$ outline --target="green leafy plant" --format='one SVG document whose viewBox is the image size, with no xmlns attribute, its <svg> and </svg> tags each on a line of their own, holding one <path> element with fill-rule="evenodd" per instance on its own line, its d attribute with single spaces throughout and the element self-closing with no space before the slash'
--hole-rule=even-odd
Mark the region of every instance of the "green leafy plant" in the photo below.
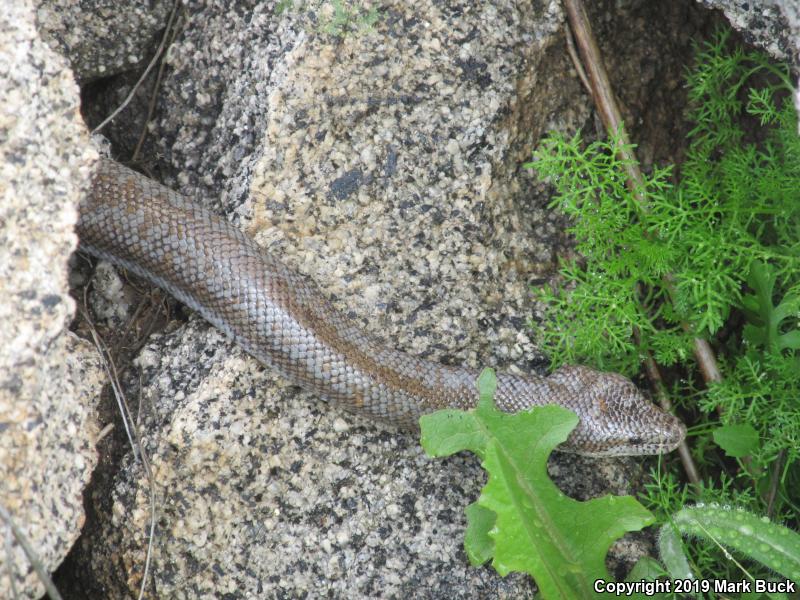
<svg viewBox="0 0 800 600">
<path fill-rule="evenodd" d="M 620 134 L 586 144 L 579 136 L 549 135 L 526 166 L 551 182 L 556 192 L 552 206 L 568 215 L 579 258 L 561 262 L 556 285 L 535 291 L 545 307 L 545 319 L 533 325 L 553 364 L 585 363 L 635 376 L 645 355 L 651 355 L 677 377 L 669 387 L 675 404 L 696 421 L 690 430 L 694 460 L 700 466 L 702 482 L 686 486 L 676 462 L 660 462 L 645 485 L 644 500 L 663 524 L 659 541 L 662 563 L 648 557 L 636 564 L 627 581 L 651 581 L 666 577 L 685 580 L 800 577 L 800 548 L 797 534 L 800 488 L 800 141 L 788 70 L 759 54 L 731 47 L 724 32 L 697 50 L 697 63 L 687 76 L 692 127 L 684 164 L 658 168 L 634 185 L 629 180 L 629 165 L 620 156 L 634 156 Z M 490 561 L 502 575 L 514 569 L 532 574 L 545 597 L 590 597 L 593 579 L 608 579 L 603 562 L 609 544 L 624 532 L 650 524 L 652 516 L 630 498 L 604 498 L 581 504 L 563 496 L 546 476 L 546 456 L 575 424 L 575 416 L 550 406 L 514 416 L 497 412 L 490 402 L 493 378 L 483 375 L 479 407 L 470 412 L 447 411 L 422 418 L 423 445 L 431 455 L 443 456 L 467 448 L 479 456 L 490 477 L 478 501 L 469 507 L 465 547 L 473 565 Z M 710 341 L 719 357 L 723 379 L 704 390 L 698 388 L 692 348 L 696 337 Z M 692 588 L 695 597 L 716 597 L 705 587 Z"/>
<path fill-rule="evenodd" d="M 338 38 L 342 38 L 348 34 L 367 31 L 371 30 L 380 17 L 376 5 L 368 8 L 360 3 L 356 3 L 349 0 L 331 0 L 333 14 L 328 18 L 323 20 L 320 25 L 320 30 L 325 33 Z"/>
<path fill-rule="evenodd" d="M 296 0 L 279 0 L 274 9 L 275 15 L 279 16 L 290 10 L 306 11 L 313 15 L 322 15 L 311 18 L 318 19 L 317 30 L 321 33 L 340 39 L 352 34 L 356 34 L 371 31 L 380 18 L 380 13 L 376 5 L 371 6 L 355 0 Z"/>
<path fill-rule="evenodd" d="M 737 506 L 797 528 L 800 511 L 800 189 L 800 139 L 787 66 L 773 64 L 765 56 L 733 47 L 723 32 L 697 50 L 697 63 L 687 75 L 690 106 L 687 116 L 692 124 L 685 162 L 678 167 L 656 168 L 635 187 L 629 182 L 620 134 L 586 144 L 580 136 L 549 135 L 526 165 L 551 182 L 556 191 L 552 206 L 569 216 L 579 258 L 561 262 L 556 285 L 535 291 L 545 307 L 545 319 L 533 325 L 554 366 L 579 361 L 635 377 L 646 352 L 677 377 L 669 386 L 673 400 L 694 423 L 690 431 L 693 453 L 703 480 L 700 485 L 684 485 L 677 464 L 665 463 L 656 470 L 643 498 L 664 523 L 677 518 L 689 503 Z M 681 568 L 671 562 L 669 572 L 742 579 L 741 565 L 710 536 L 695 536 L 679 545 L 687 548 Z M 723 377 L 721 382 L 701 390 L 692 351 L 694 338 L 708 339 L 718 356 Z M 767 577 L 775 567 L 756 552 L 745 552 L 750 574 Z M 770 520 L 755 519 L 751 540 L 768 533 Z"/>
<path fill-rule="evenodd" d="M 765 351 L 775 354 L 787 349 L 796 350 L 800 349 L 800 329 L 796 328 L 800 306 L 800 296 L 795 289 L 784 297 L 777 306 L 773 306 L 774 290 L 777 276 L 771 266 L 756 260 L 751 266 L 747 281 L 754 293 L 743 298 L 742 304 L 750 323 L 744 327 L 744 339 L 756 346 L 762 346 Z"/>
<path fill-rule="evenodd" d="M 551 356 L 553 365 L 584 362 L 611 370 L 634 374 L 639 369 L 641 350 L 633 340 L 633 331 L 639 331 L 645 348 L 653 349 L 661 363 L 671 364 L 690 355 L 691 339 L 680 327 L 680 316 L 669 303 L 662 281 L 681 249 L 653 238 L 649 233 L 652 225 L 633 191 L 628 186 L 624 160 L 619 158 L 622 142 L 619 135 L 584 146 L 579 133 L 569 139 L 557 133 L 544 139 L 527 168 L 535 168 L 542 177 L 549 178 L 556 188 L 556 198 L 552 204 L 574 220 L 569 232 L 574 236 L 576 249 L 582 257 L 562 262 L 559 275 L 566 284 L 559 289 L 543 288 L 535 291 L 548 309 L 545 321 L 534 325 L 538 339 Z M 651 203 L 666 202 L 666 195 L 672 188 L 668 180 L 671 168 L 657 171 L 644 181 L 643 192 Z"/>
<path fill-rule="evenodd" d="M 477 407 L 469 411 L 446 410 L 421 417 L 422 446 L 429 455 L 441 457 L 467 449 L 479 456 L 489 476 L 478 500 L 467 509 L 468 527 L 465 538 L 466 552 L 474 566 L 490 560 L 501 576 L 514 571 L 526 572 L 534 578 L 544 598 L 594 598 L 594 580 L 610 580 L 604 562 L 609 546 L 626 532 L 638 530 L 654 521 L 652 515 L 633 498 L 608 496 L 582 503 L 565 496 L 548 477 L 546 466 L 549 455 L 556 446 L 565 440 L 579 420 L 573 413 L 556 406 L 538 407 L 526 412 L 508 414 L 495 409 L 493 399 L 496 384 L 494 373 L 487 368 L 478 380 L 480 399 Z"/>
</svg>

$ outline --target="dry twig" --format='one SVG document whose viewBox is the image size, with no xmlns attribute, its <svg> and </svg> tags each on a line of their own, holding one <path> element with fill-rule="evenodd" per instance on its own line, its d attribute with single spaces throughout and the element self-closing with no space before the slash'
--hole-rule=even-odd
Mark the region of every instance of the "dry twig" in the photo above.
<svg viewBox="0 0 800 600">
<path fill-rule="evenodd" d="M 156 494 L 156 485 L 148 456 L 142 444 L 137 422 L 133 417 L 119 379 L 118 372 L 113 357 L 98 333 L 86 309 L 87 302 L 84 289 L 84 305 L 82 309 L 84 319 L 88 326 L 94 343 L 102 358 L 102 362 L 112 388 L 129 442 L 134 454 L 134 459 L 140 460 L 148 482 L 150 502 L 150 523 L 145 562 L 139 593 L 138 600 L 142 600 L 146 587 L 152 555 L 157 517 Z"/>
<path fill-rule="evenodd" d="M 175 0 L 175 2 L 168 21 L 165 32 L 157 49 L 153 57 L 140 77 L 134 85 L 130 92 L 123 102 L 107 117 L 96 127 L 92 130 L 91 134 L 96 134 L 101 130 L 119 114 L 131 101 L 134 95 L 154 67 L 159 61 L 166 46 L 166 42 L 176 14 L 179 1 Z"/>
<path fill-rule="evenodd" d="M 135 162 L 138 158 L 139 153 L 142 147 L 147 134 L 147 125 L 152 119 L 155 109 L 156 100 L 163 76 L 166 63 L 161 59 L 148 105 L 148 109 L 144 121 L 144 125 L 131 157 L 131 162 Z M 167 48 L 172 45 L 181 29 L 181 25 L 174 24 L 174 21 L 179 2 L 176 0 L 169 18 L 162 42 L 162 45 L 169 35 L 169 41 L 166 45 Z"/>
<path fill-rule="evenodd" d="M 644 194 L 644 180 L 635 155 L 630 149 L 630 141 L 624 128 L 620 109 L 614 93 L 582 1 L 578 0 L 564 0 L 571 30 L 576 40 L 589 81 L 589 86 L 593 100 L 603 123 L 609 133 L 617 132 L 622 142 L 620 153 L 628 175 L 628 186 L 640 204 L 643 211 L 647 209 Z M 694 338 L 695 355 L 707 384 L 720 381 L 721 377 L 712 349 L 706 340 Z M 656 388 L 659 402 L 664 410 L 671 410 L 671 404 L 664 389 L 662 377 L 652 356 L 648 353 L 645 364 L 648 375 Z M 687 476 L 692 483 L 699 484 L 700 480 L 697 469 L 685 440 L 678 447 L 679 454 Z M 674 289 L 669 278 L 665 278 L 668 288 Z"/>
</svg>

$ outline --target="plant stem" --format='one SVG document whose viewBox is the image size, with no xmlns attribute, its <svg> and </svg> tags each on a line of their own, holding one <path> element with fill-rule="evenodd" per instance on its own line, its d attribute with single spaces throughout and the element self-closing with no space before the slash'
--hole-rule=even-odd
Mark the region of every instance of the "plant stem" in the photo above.
<svg viewBox="0 0 800 600">
<path fill-rule="evenodd" d="M 592 97 L 605 127 L 610 134 L 617 132 L 621 139 L 620 154 L 628 176 L 628 186 L 643 210 L 647 211 L 646 200 L 644 194 L 644 181 L 637 158 L 633 152 L 622 118 L 618 103 L 615 96 L 582 0 L 564 0 L 571 30 L 576 41 L 583 61 L 583 67 L 588 77 Z M 721 376 L 713 352 L 705 339 L 694 338 L 695 355 L 700 365 L 706 383 L 721 381 Z M 659 403 L 664 410 L 670 410 L 671 404 L 664 389 L 662 378 L 655 362 L 648 351 L 645 364 L 648 375 L 656 388 Z M 700 480 L 697 469 L 685 440 L 679 446 L 678 451 L 687 476 L 692 483 L 699 484 Z"/>
<path fill-rule="evenodd" d="M 646 357 L 644 362 L 646 371 L 651 382 L 654 385 L 659 405 L 666 411 L 670 412 L 672 408 L 659 368 L 651 353 L 647 351 Z M 692 484 L 699 486 L 701 482 L 700 476 L 688 446 L 684 439 L 679 445 L 677 449 L 687 477 Z M 638 335 L 636 335 L 638 344 Z"/>
</svg>

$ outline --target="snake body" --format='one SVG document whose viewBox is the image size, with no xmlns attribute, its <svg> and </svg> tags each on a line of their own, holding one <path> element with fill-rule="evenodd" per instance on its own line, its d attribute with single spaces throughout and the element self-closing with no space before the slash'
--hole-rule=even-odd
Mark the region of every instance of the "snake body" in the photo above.
<svg viewBox="0 0 800 600">
<path fill-rule="evenodd" d="M 170 189 L 109 159 L 101 159 L 90 192 L 81 204 L 77 229 L 82 249 L 144 277 L 196 311 L 259 360 L 306 389 L 344 407 L 411 428 L 417 427 L 419 415 L 443 408 L 473 408 L 478 401 L 475 369 L 445 366 L 398 351 L 374 339 L 334 308 L 315 284 L 286 267 L 230 223 Z M 680 421 L 651 404 L 626 377 L 579 366 L 567 366 L 546 377 L 498 374 L 495 402 L 502 411 L 515 412 L 534 405 L 557 404 L 575 411 L 581 420 L 560 449 L 587 455 L 656 454 L 674 449 L 686 432 Z"/>
</svg>

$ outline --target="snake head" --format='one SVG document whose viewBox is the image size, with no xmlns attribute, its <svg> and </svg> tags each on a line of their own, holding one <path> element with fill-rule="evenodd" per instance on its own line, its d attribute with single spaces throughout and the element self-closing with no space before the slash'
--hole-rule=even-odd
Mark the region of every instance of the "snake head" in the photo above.
<svg viewBox="0 0 800 600">
<path fill-rule="evenodd" d="M 675 417 L 663 411 L 647 399 L 630 380 L 619 374 L 602 372 L 584 366 L 565 366 L 554 372 L 548 379 L 557 384 L 568 388 L 570 400 L 568 408 L 576 412 L 581 421 L 570 434 L 566 442 L 559 446 L 559 450 L 593 456 L 616 456 L 662 454 L 673 450 L 684 438 L 686 431 L 685 426 Z"/>
</svg>

